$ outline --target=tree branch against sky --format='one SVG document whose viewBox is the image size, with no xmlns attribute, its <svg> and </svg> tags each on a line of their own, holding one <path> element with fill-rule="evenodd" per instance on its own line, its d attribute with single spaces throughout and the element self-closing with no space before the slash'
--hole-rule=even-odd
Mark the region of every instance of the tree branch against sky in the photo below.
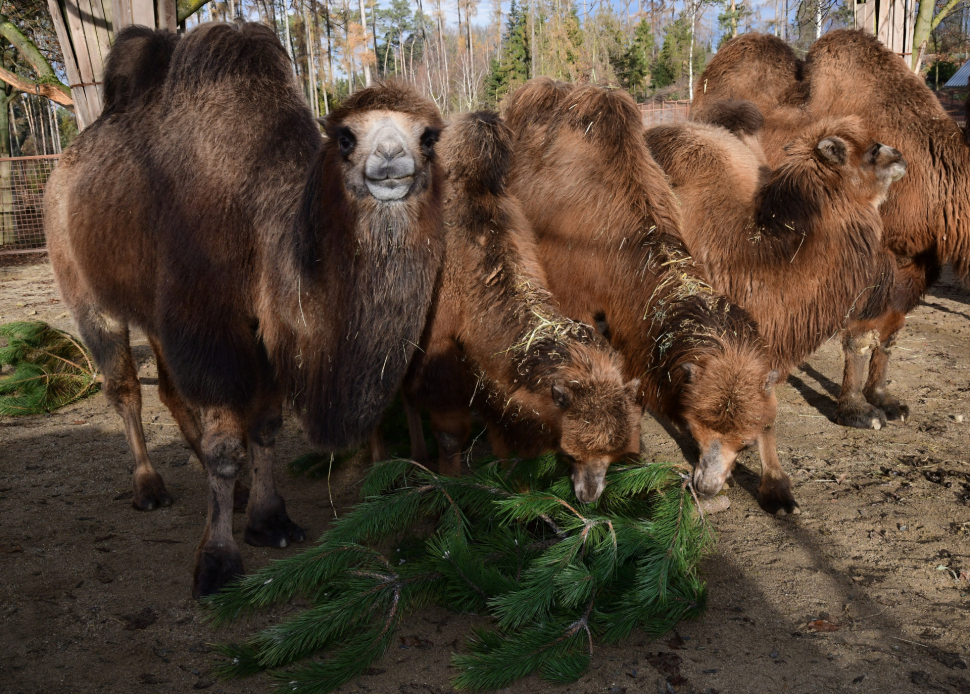
<svg viewBox="0 0 970 694">
<path fill-rule="evenodd" d="M 69 88 L 58 79 L 53 68 L 47 59 L 25 33 L 13 23 L 7 15 L 0 13 L 0 35 L 14 46 L 36 74 L 36 79 L 19 75 L 0 66 L 0 79 L 18 90 L 42 95 L 64 106 L 72 106 L 73 102 Z"/>
</svg>

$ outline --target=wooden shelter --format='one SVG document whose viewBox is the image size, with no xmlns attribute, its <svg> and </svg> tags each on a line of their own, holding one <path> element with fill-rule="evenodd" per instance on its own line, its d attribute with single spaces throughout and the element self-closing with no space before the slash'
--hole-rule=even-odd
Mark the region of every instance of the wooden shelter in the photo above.
<svg viewBox="0 0 970 694">
<path fill-rule="evenodd" d="M 854 27 L 871 32 L 891 50 L 908 60 L 915 49 L 912 45 L 917 13 L 919 8 L 918 0 L 855 0 L 854 9 Z"/>
<path fill-rule="evenodd" d="M 94 122 L 100 114 L 102 108 L 100 90 L 103 79 L 104 63 L 116 32 L 129 25 L 136 24 L 156 28 L 177 29 L 177 0 L 47 0 L 63 55 L 79 128 L 83 128 Z"/>
</svg>

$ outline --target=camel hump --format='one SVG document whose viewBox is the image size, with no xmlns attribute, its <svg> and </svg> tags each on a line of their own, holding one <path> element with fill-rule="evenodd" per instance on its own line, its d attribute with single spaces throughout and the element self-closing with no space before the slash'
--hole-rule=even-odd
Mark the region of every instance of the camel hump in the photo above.
<svg viewBox="0 0 970 694">
<path fill-rule="evenodd" d="M 214 22 L 200 26 L 181 38 L 172 59 L 168 83 L 169 94 L 181 94 L 227 82 L 242 83 L 252 90 L 262 91 L 268 89 L 276 91 L 289 86 L 293 78 L 289 57 L 271 28 L 259 23 L 241 22 L 228 23 Z"/>
<path fill-rule="evenodd" d="M 505 103 L 504 114 L 506 122 L 513 132 L 521 133 L 525 127 L 532 125 L 541 125 L 548 122 L 558 105 L 575 89 L 575 85 L 559 81 L 546 77 L 540 77 L 530 80 L 511 94 Z"/>
<path fill-rule="evenodd" d="M 716 101 L 696 115 L 691 113 L 692 120 L 703 122 L 722 127 L 739 136 L 750 136 L 757 135 L 764 126 L 764 117 L 759 109 L 753 102 L 745 100 L 724 99 Z"/>
<path fill-rule="evenodd" d="M 179 36 L 167 30 L 154 30 L 141 26 L 129 26 L 119 32 L 107 59 L 104 76 L 103 98 L 105 114 L 119 113 L 131 110 L 150 101 L 159 93 L 167 75 Z"/>
<path fill-rule="evenodd" d="M 512 133 L 505 123 L 496 113 L 489 111 L 479 111 L 462 115 L 449 125 L 442 143 L 442 154 L 452 182 L 470 192 L 478 191 L 498 195 L 503 193 L 512 161 Z"/>
</svg>

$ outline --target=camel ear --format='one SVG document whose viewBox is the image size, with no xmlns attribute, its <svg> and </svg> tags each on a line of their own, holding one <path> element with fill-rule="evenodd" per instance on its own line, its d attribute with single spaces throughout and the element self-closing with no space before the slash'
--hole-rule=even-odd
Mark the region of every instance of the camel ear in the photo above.
<svg viewBox="0 0 970 694">
<path fill-rule="evenodd" d="M 552 384 L 552 397 L 557 406 L 562 409 L 567 409 L 571 403 L 572 395 L 568 388 L 564 385 L 560 383 Z"/>
<path fill-rule="evenodd" d="M 329 118 L 329 115 L 323 115 L 325 116 L 316 117 L 315 120 L 323 130 L 326 130 Z"/>
<path fill-rule="evenodd" d="M 834 165 L 840 166 L 844 165 L 847 159 L 847 147 L 845 142 L 840 138 L 834 136 L 823 139 L 819 142 L 816 149 L 820 156 L 826 161 Z"/>
<path fill-rule="evenodd" d="M 683 370 L 686 372 L 686 382 L 690 382 L 693 381 L 697 374 L 697 367 L 694 363 L 688 362 L 681 365 Z"/>
<path fill-rule="evenodd" d="M 765 378 L 764 389 L 769 392 L 774 385 L 775 385 L 778 380 L 779 376 L 778 370 L 772 370 L 768 372 Z"/>
</svg>

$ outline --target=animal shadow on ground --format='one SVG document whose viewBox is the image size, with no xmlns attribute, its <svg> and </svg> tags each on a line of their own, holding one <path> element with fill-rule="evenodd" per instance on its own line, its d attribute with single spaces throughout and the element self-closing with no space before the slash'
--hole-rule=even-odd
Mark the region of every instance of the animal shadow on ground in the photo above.
<svg viewBox="0 0 970 694">
<path fill-rule="evenodd" d="M 813 379 L 822 388 L 818 390 L 794 373 L 789 375 L 787 383 L 800 393 L 807 403 L 829 420 L 833 422 L 837 404 L 835 399 L 839 395 L 840 386 L 810 365 L 806 363 L 797 368 L 802 374 Z"/>
</svg>

